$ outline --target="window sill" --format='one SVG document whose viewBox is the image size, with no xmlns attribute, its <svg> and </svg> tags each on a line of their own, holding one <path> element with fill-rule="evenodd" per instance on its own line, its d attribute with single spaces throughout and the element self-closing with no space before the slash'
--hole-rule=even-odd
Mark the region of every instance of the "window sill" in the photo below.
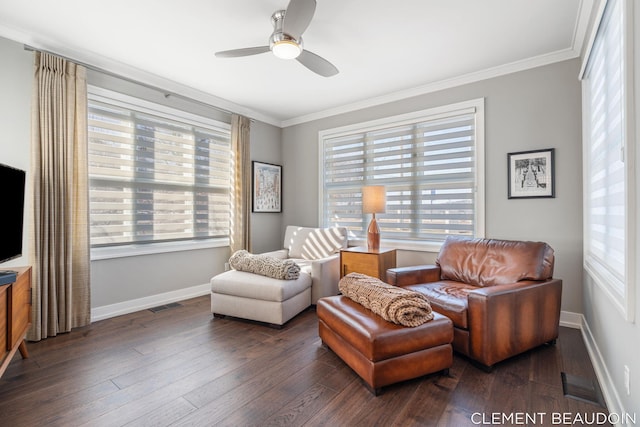
<svg viewBox="0 0 640 427">
<path fill-rule="evenodd" d="M 381 239 L 380 247 L 387 248 L 391 248 L 399 250 L 414 251 L 421 252 L 438 253 L 442 244 L 437 242 L 424 242 L 400 240 Z M 348 243 L 349 246 L 366 246 L 367 243 L 366 239 L 349 238 Z"/>
<path fill-rule="evenodd" d="M 213 239 L 157 243 L 143 244 L 137 244 L 118 246 L 103 247 L 91 249 L 91 261 L 155 254 L 162 253 L 176 252 L 223 247 L 228 247 L 230 243 L 228 238 Z"/>
</svg>

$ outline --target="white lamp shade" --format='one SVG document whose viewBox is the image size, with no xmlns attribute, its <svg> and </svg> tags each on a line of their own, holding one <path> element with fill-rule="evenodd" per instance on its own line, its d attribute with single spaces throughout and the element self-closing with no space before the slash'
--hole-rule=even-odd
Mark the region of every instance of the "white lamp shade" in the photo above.
<svg viewBox="0 0 640 427">
<path fill-rule="evenodd" d="M 380 185 L 376 185 L 372 186 L 366 186 L 362 188 L 363 202 L 363 213 L 384 213 L 386 209 L 386 196 L 385 187 Z"/>
</svg>

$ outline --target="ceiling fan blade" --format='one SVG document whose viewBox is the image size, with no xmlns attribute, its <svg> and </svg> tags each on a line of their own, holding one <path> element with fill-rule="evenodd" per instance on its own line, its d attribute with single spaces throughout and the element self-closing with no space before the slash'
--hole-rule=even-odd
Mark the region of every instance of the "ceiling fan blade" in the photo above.
<svg viewBox="0 0 640 427">
<path fill-rule="evenodd" d="M 255 47 L 236 49 L 224 51 L 216 52 L 214 56 L 222 58 L 240 57 L 254 55 L 263 53 L 271 51 L 269 46 L 261 46 L 259 47 Z"/>
<path fill-rule="evenodd" d="M 308 27 L 314 15 L 316 6 L 316 0 L 290 0 L 284 16 L 282 27 L 283 32 L 291 36 L 296 39 L 299 39 L 302 34 Z"/>
<path fill-rule="evenodd" d="M 303 50 L 303 51 L 296 59 L 303 65 L 312 71 L 322 76 L 326 77 L 330 77 L 339 73 L 338 69 L 332 64 L 328 61 L 321 57 L 307 50 Z"/>
</svg>

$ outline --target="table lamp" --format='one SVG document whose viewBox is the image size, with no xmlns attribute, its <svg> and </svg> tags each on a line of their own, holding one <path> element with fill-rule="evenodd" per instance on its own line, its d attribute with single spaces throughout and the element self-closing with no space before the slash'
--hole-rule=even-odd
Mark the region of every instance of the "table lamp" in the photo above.
<svg viewBox="0 0 640 427">
<path fill-rule="evenodd" d="M 380 185 L 375 185 L 371 186 L 366 186 L 362 188 L 363 204 L 363 213 L 370 213 L 374 215 L 368 227 L 367 234 L 367 245 L 369 250 L 377 250 L 380 246 L 380 230 L 375 217 L 376 213 L 384 213 L 386 206 L 386 198 L 385 187 Z"/>
</svg>

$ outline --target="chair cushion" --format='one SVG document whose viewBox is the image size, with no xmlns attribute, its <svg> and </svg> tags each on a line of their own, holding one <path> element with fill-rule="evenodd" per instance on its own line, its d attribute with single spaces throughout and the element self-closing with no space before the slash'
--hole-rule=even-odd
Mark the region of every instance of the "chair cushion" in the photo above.
<svg viewBox="0 0 640 427">
<path fill-rule="evenodd" d="M 449 236 L 444 242 L 437 257 L 436 263 L 441 269 L 441 279 L 458 281 L 480 287 L 514 283 L 523 280 L 546 280 L 552 278 L 554 265 L 554 250 L 544 242 L 533 242 L 487 239 L 473 239 Z"/>
<path fill-rule="evenodd" d="M 311 278 L 309 274 L 300 271 L 299 279 L 291 280 L 281 280 L 242 271 L 231 270 L 214 276 L 211 280 L 211 289 L 213 293 L 230 295 L 260 300 L 280 302 L 285 301 L 311 287 Z"/>
<path fill-rule="evenodd" d="M 451 281 L 439 281 L 435 282 L 403 286 L 403 288 L 418 292 L 426 296 L 433 310 L 446 316 L 452 320 L 454 326 L 464 329 L 468 329 L 468 293 L 478 287 L 459 282 Z"/>
<path fill-rule="evenodd" d="M 347 247 L 347 231 L 345 227 L 316 228 L 288 226 L 285 233 L 284 246 L 289 252 L 289 258 L 300 258 L 309 260 L 325 258 L 335 253 L 339 253 L 340 249 Z"/>
</svg>

